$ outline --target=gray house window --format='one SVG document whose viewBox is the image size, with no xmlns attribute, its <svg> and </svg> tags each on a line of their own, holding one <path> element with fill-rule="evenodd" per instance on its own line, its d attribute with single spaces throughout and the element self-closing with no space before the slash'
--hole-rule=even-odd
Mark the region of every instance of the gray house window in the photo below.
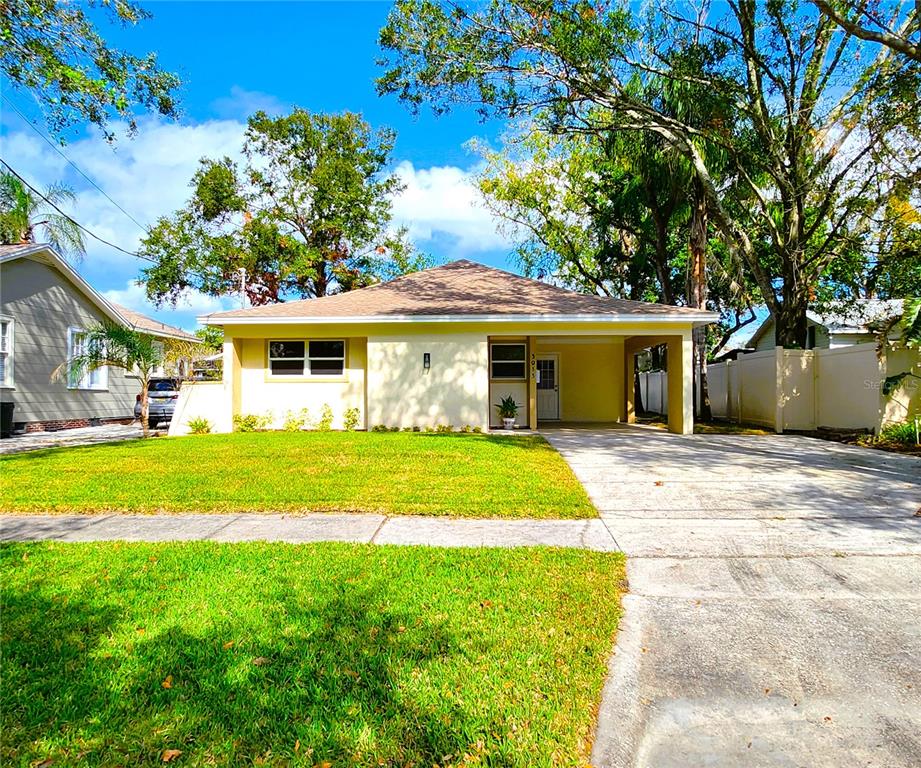
<svg viewBox="0 0 921 768">
<path fill-rule="evenodd" d="M 87 373 L 81 378 L 71 375 L 68 380 L 68 387 L 72 389 L 91 390 L 106 390 L 108 383 L 108 367 L 101 367 Z M 68 340 L 69 360 L 81 355 L 87 351 L 87 346 L 86 332 L 79 328 L 69 328 L 68 333 Z"/>
<path fill-rule="evenodd" d="M 5 387 L 13 387 L 13 365 L 14 343 L 13 335 L 14 329 L 14 320 L 6 318 L 0 318 L 0 386 Z"/>
</svg>

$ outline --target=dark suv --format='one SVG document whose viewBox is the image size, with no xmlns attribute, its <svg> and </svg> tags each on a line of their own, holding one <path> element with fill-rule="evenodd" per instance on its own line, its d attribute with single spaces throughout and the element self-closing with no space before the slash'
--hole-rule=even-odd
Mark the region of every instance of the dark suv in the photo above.
<svg viewBox="0 0 921 768">
<path fill-rule="evenodd" d="M 151 429 L 161 422 L 169 422 L 173 415 L 181 384 L 180 380 L 171 378 L 150 378 L 148 392 L 148 422 Z M 138 393 L 134 410 L 135 419 L 141 417 L 141 395 Z"/>
</svg>

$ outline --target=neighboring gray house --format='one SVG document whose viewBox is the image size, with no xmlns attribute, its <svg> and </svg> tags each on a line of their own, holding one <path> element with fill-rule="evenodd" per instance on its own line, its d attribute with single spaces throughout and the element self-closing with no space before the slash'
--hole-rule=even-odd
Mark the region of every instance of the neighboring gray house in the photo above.
<svg viewBox="0 0 921 768">
<path fill-rule="evenodd" d="M 104 321 L 115 322 L 159 337 L 198 342 L 197 337 L 107 301 L 85 281 L 50 246 L 39 244 L 0 245 L 0 401 L 14 403 L 13 428 L 30 431 L 86 426 L 111 421 L 130 421 L 140 387 L 137 378 L 121 370 L 105 368 L 90 374 L 80 381 L 51 381 L 52 372 L 80 347 L 83 329 Z"/>
<path fill-rule="evenodd" d="M 876 337 L 871 325 L 902 314 L 904 300 L 858 299 L 853 301 L 825 307 L 821 311 L 813 310 L 807 311 L 807 340 L 806 349 L 836 348 L 875 341 Z M 775 347 L 774 319 L 769 316 L 746 344 L 747 351 L 764 351 Z"/>
</svg>

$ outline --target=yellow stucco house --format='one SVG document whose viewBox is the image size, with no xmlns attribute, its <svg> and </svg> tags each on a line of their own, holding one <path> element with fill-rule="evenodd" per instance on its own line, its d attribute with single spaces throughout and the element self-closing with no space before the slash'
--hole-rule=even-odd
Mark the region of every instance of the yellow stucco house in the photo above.
<svg viewBox="0 0 921 768">
<path fill-rule="evenodd" d="M 670 431 L 692 433 L 692 328 L 717 320 L 713 312 L 580 294 L 463 259 L 348 293 L 211 314 L 198 319 L 203 323 L 224 328 L 223 381 L 185 385 L 171 428 L 171 434 L 185 434 L 189 418 L 207 417 L 217 431 L 230 431 L 234 414 L 269 415 L 279 426 L 287 413 L 307 408 L 315 418 L 327 403 L 338 428 L 347 409 L 358 408 L 361 427 L 433 427 L 444 425 L 496 428 L 502 424 L 494 404 L 510 394 L 520 406 L 516 427 L 536 429 L 541 422 L 606 423 L 632 421 L 634 355 L 654 344 L 667 344 Z"/>
</svg>

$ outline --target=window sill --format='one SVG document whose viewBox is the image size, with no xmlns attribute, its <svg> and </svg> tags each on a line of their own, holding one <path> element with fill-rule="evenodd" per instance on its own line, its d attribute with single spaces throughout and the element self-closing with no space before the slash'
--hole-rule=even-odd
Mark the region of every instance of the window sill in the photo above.
<svg viewBox="0 0 921 768">
<path fill-rule="evenodd" d="M 0 389 L 7 390 L 14 390 L 16 389 L 15 384 L 10 383 L 12 384 L 0 384 Z"/>
<path fill-rule="evenodd" d="M 66 388 L 70 391 L 74 391 L 99 392 L 107 392 L 109 391 L 108 387 L 70 387 Z"/>
</svg>

